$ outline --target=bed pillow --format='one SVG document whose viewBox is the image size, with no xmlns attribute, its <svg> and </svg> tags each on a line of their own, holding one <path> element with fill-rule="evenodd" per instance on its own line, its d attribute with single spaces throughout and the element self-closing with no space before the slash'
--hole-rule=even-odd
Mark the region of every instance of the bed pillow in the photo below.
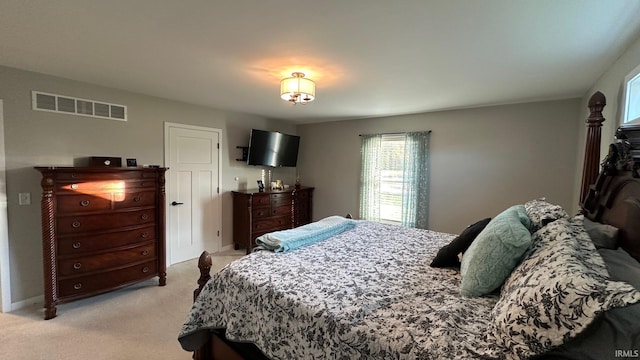
<svg viewBox="0 0 640 360">
<path fill-rule="evenodd" d="M 543 198 L 528 201 L 524 205 L 527 214 L 531 220 L 531 227 L 530 229 L 532 233 L 543 227 L 549 223 L 562 218 L 569 218 L 568 214 L 561 206 L 549 203 Z"/>
<path fill-rule="evenodd" d="M 461 264 L 461 279 L 460 294 L 466 297 L 476 297 L 489 294 L 498 289 L 516 266 L 531 243 L 531 235 L 528 229 L 530 221 L 522 205 L 515 205 L 505 210 L 490 221 L 465 252 Z"/>
<path fill-rule="evenodd" d="M 459 267 L 460 265 L 458 254 L 465 252 L 477 236 L 487 225 L 490 222 L 491 218 L 486 218 L 470 225 L 466 228 L 455 238 L 451 242 L 440 249 L 430 265 L 432 267 L 436 267 L 440 268 L 445 267 Z"/>
<path fill-rule="evenodd" d="M 640 292 L 626 282 L 610 281 L 606 266 L 580 223 L 571 219 L 561 219 L 550 224 L 534 234 L 534 245 L 528 255 L 512 273 L 504 285 L 499 299 L 491 313 L 492 323 L 487 336 L 493 337 L 498 344 L 506 349 L 507 358 L 527 358 L 543 353 L 568 341 L 587 329 L 598 316 L 609 309 L 623 307 L 640 301 Z"/>
<path fill-rule="evenodd" d="M 618 246 L 618 228 L 611 225 L 603 224 L 592 221 L 584 216 L 580 215 L 583 219 L 583 223 L 586 231 L 589 236 L 597 249 L 603 248 L 608 249 L 616 249 Z"/>
<path fill-rule="evenodd" d="M 545 353 L 539 360 L 554 360 L 558 359 L 575 360 L 598 360 L 612 358 L 612 349 L 638 349 L 640 345 L 640 322 L 636 321 L 640 318 L 640 302 L 628 306 L 611 309 L 605 312 L 602 317 L 595 322 L 579 336 L 555 349 Z M 597 250 L 604 262 L 612 280 L 627 282 L 640 291 L 640 263 L 620 247 L 616 250 L 602 248 Z"/>
</svg>

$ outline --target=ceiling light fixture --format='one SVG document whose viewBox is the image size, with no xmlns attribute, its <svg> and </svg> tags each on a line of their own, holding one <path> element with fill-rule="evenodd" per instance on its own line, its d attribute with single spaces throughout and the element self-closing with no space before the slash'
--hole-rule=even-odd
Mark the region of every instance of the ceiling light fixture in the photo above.
<svg viewBox="0 0 640 360">
<path fill-rule="evenodd" d="M 305 74 L 301 72 L 293 72 L 292 77 L 286 78 L 281 81 L 281 86 L 280 95 L 283 100 L 288 101 L 294 104 L 298 103 L 305 104 L 314 100 L 315 98 L 315 84 L 311 79 L 304 78 Z"/>
</svg>

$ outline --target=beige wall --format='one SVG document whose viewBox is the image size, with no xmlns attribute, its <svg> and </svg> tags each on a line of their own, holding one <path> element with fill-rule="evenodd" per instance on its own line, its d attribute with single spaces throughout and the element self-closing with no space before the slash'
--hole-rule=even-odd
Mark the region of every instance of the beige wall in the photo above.
<svg viewBox="0 0 640 360">
<path fill-rule="evenodd" d="M 603 115 L 606 119 L 602 126 L 601 160 L 607 155 L 609 144 L 615 140 L 615 132 L 617 128 L 621 123 L 623 105 L 624 87 L 624 77 L 640 65 L 640 37 L 638 37 L 616 61 L 596 82 L 592 87 L 585 95 L 582 100 L 582 107 L 581 118 L 583 122 L 588 116 L 587 103 L 592 94 L 598 91 L 602 92 L 606 97 L 608 103 L 603 111 Z M 582 165 L 584 154 L 584 142 L 586 138 L 586 130 L 585 126 L 579 126 L 580 137 L 578 153 L 579 177 L 577 178 L 576 189 L 579 189 L 582 173 Z M 579 203 L 579 190 L 576 190 L 574 203 Z"/>
<path fill-rule="evenodd" d="M 234 160 L 241 155 L 236 146 L 248 144 L 250 128 L 255 128 L 295 133 L 295 126 L 286 122 L 270 120 L 257 116 L 221 111 L 205 107 L 161 99 L 4 67 L 0 67 L 0 99 L 4 99 L 4 126 L 5 136 L 11 282 L 11 300 L 15 303 L 41 295 L 43 291 L 42 278 L 42 257 L 40 209 L 40 174 L 32 167 L 44 165 L 70 166 L 74 164 L 74 159 L 90 156 L 112 156 L 137 159 L 139 164 L 163 164 L 164 140 L 164 121 L 217 128 L 223 131 L 222 139 L 223 245 L 232 244 L 230 191 L 237 189 L 240 182 L 249 183 L 250 188 L 259 177 L 261 168 L 248 166 Z M 33 90 L 120 104 L 128 106 L 128 121 L 124 122 L 36 111 L 31 110 L 31 94 Z M 295 169 L 277 170 L 275 175 L 289 182 L 294 181 Z M 27 206 L 18 206 L 18 194 L 22 192 L 31 192 L 32 204 Z"/>
<path fill-rule="evenodd" d="M 303 184 L 316 187 L 314 198 L 314 220 L 333 214 L 358 213 L 358 188 L 360 172 L 360 134 L 425 130 L 431 130 L 431 177 L 429 213 L 431 229 L 458 234 L 470 223 L 481 218 L 495 215 L 508 206 L 539 197 L 544 197 L 567 208 L 571 208 L 573 201 L 578 118 L 581 111 L 579 98 L 561 101 L 553 101 L 377 118 L 303 125 L 299 125 L 297 131 L 301 138 L 301 147 L 298 170 Z"/>
</svg>

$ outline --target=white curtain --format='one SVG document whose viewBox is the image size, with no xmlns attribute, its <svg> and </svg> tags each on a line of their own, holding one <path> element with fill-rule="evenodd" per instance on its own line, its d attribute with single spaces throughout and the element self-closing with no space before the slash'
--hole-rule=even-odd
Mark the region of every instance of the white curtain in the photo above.
<svg viewBox="0 0 640 360">
<path fill-rule="evenodd" d="M 402 173 L 401 190 L 401 224 L 409 227 L 428 228 L 429 188 L 429 143 L 430 131 L 399 134 L 384 134 L 362 135 L 362 161 L 360 191 L 360 217 L 367 220 L 381 221 L 381 210 L 383 191 L 383 171 L 388 170 L 390 160 L 394 169 L 400 169 Z M 404 145 L 403 157 L 398 159 L 383 151 L 385 141 L 402 141 Z"/>
<path fill-rule="evenodd" d="M 412 132 L 405 135 L 405 160 L 403 170 L 403 180 L 404 188 L 402 194 L 402 224 L 406 226 L 427 229 L 428 225 L 429 191 L 429 158 L 428 154 L 429 138 L 430 132 Z"/>
<path fill-rule="evenodd" d="M 362 148 L 361 152 L 362 160 L 362 166 L 360 186 L 360 205 L 359 214 L 362 219 L 380 222 L 380 184 L 381 176 L 379 164 L 382 140 L 382 135 L 376 134 L 374 135 L 362 135 Z"/>
</svg>

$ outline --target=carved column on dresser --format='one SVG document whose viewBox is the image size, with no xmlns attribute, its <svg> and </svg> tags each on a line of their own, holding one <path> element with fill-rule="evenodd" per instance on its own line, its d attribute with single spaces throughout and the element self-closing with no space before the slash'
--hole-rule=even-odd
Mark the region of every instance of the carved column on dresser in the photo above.
<svg viewBox="0 0 640 360">
<path fill-rule="evenodd" d="M 44 286 L 44 295 L 45 301 L 44 305 L 45 311 L 45 319 L 50 319 L 56 316 L 56 304 L 58 300 L 57 283 L 56 278 L 57 268 L 56 270 L 57 263 L 55 258 L 56 254 L 55 249 L 56 245 L 54 208 L 55 204 L 53 196 L 54 182 L 51 172 L 46 170 L 42 172 L 43 177 L 41 181 L 42 193 L 41 208 L 42 218 L 43 250 Z"/>
<path fill-rule="evenodd" d="M 590 185 L 595 183 L 600 171 L 599 167 L 600 157 L 601 131 L 602 124 L 605 120 L 602 114 L 602 110 L 606 105 L 606 99 L 604 95 L 598 91 L 589 100 L 588 106 L 590 114 L 586 121 L 587 123 L 587 137 L 585 149 L 585 156 L 580 196 L 580 203 L 583 204 L 588 194 Z"/>
<path fill-rule="evenodd" d="M 163 243 L 166 241 L 164 231 L 166 228 L 166 217 L 165 208 L 166 204 L 165 181 L 165 175 L 166 171 L 162 170 L 158 174 L 157 182 L 158 194 L 157 206 L 159 214 L 162 214 L 158 218 L 159 228 L 162 229 L 163 233 L 158 235 Z M 166 245 L 164 246 L 160 246 L 158 250 L 159 276 L 159 286 L 166 286 Z"/>
</svg>

